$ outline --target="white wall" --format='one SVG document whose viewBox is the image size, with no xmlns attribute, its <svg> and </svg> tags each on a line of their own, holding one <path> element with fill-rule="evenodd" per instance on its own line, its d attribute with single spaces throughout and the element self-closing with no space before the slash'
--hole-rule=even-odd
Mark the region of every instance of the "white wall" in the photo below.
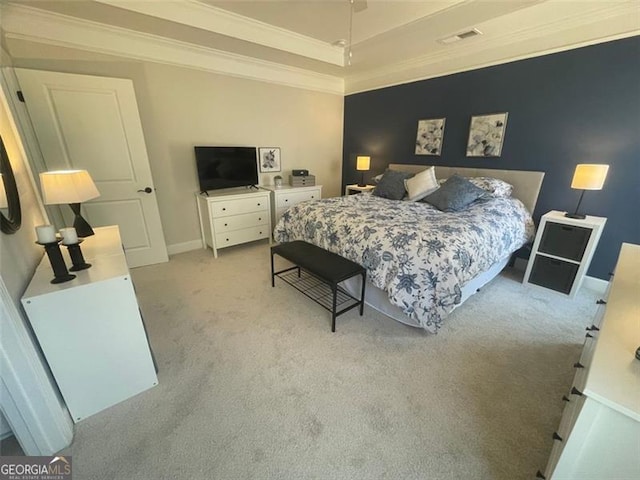
<svg viewBox="0 0 640 480">
<path fill-rule="evenodd" d="M 315 175 L 318 183 L 323 185 L 323 196 L 336 196 L 340 194 L 343 121 L 343 97 L 339 96 L 166 65 L 128 60 L 69 49 L 11 40 L 13 63 L 17 67 L 126 78 L 131 79 L 134 83 L 166 240 L 169 247 L 199 240 L 200 234 L 194 195 L 198 190 L 193 145 L 231 145 L 280 147 L 283 170 L 280 174 L 287 180 L 292 168 L 305 168 Z M 263 175 L 262 182 L 268 185 L 275 174 Z"/>
<path fill-rule="evenodd" d="M 9 235 L 0 232 L 0 328 L 2 332 L 0 339 L 0 384 L 14 396 L 0 395 L 0 404 L 3 412 L 13 411 L 12 421 L 20 419 L 16 434 L 23 433 L 25 437 L 19 439 L 27 452 L 44 455 L 53 453 L 68 445 L 72 437 L 72 423 L 55 384 L 46 366 L 31 330 L 29 323 L 22 309 L 20 299 L 44 253 L 42 248 L 36 244 L 35 226 L 46 223 L 35 191 L 27 162 L 4 96 L 0 92 L 0 133 L 14 172 L 22 210 L 22 226 L 16 233 Z M 65 334 L 61 332 L 61 342 Z"/>
</svg>

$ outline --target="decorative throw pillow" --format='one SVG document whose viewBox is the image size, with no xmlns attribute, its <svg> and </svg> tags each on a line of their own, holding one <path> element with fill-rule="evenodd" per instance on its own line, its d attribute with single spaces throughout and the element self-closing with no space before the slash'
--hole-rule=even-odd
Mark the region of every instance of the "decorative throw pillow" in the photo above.
<svg viewBox="0 0 640 480">
<path fill-rule="evenodd" d="M 510 184 L 502 180 L 490 177 L 472 177 L 467 179 L 476 186 L 488 192 L 495 197 L 510 197 L 514 187 Z"/>
<path fill-rule="evenodd" d="M 463 209 L 475 201 L 488 195 L 486 191 L 474 185 L 468 180 L 456 174 L 454 174 L 438 189 L 429 195 L 425 197 L 422 201 L 429 203 L 440 210 L 448 212 L 455 212 Z"/>
<path fill-rule="evenodd" d="M 439 185 L 435 176 L 435 170 L 433 166 L 416 174 L 412 177 L 403 181 L 407 192 L 409 201 L 418 201 L 439 188 Z"/>
<path fill-rule="evenodd" d="M 392 170 L 387 169 L 378 183 L 373 193 L 373 195 L 394 200 L 400 200 L 405 196 L 406 192 L 404 180 L 413 176 L 411 173 Z"/>
</svg>

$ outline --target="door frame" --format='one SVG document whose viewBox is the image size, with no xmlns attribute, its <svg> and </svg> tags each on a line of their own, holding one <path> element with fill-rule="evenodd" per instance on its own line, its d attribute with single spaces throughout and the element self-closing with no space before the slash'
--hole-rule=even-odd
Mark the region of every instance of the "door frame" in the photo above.
<svg viewBox="0 0 640 480">
<path fill-rule="evenodd" d="M 39 173 L 46 171 L 47 169 L 45 165 L 43 156 L 27 111 L 25 103 L 18 99 L 17 94 L 20 88 L 16 74 L 12 67 L 5 67 L 1 68 L 0 83 L 5 94 L 10 112 L 14 120 L 15 125 L 22 142 L 30 172 L 31 181 L 37 194 L 39 200 L 39 206 L 44 219 L 61 229 L 65 224 L 60 205 L 44 205 L 41 199 L 41 193 L 39 177 Z"/>
</svg>

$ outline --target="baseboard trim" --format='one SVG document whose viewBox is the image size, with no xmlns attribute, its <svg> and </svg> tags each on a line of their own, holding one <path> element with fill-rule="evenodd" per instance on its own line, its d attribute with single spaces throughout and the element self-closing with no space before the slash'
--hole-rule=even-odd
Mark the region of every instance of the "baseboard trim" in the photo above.
<svg viewBox="0 0 640 480">
<path fill-rule="evenodd" d="M 174 255 L 202 248 L 202 241 L 198 239 L 199 240 L 195 240 L 169 245 L 167 245 L 167 251 L 169 255 Z"/>
<path fill-rule="evenodd" d="M 583 282 L 583 286 L 598 293 L 605 293 L 609 282 L 595 277 L 585 276 Z"/>
</svg>

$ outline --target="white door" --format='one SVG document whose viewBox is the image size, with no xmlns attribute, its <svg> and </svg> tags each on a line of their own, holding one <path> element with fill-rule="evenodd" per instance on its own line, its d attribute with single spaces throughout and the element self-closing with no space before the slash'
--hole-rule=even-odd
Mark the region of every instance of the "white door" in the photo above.
<svg viewBox="0 0 640 480">
<path fill-rule="evenodd" d="M 80 168 L 88 170 L 101 195 L 96 199 L 83 204 L 83 215 L 93 227 L 117 224 L 120 228 L 128 262 L 131 267 L 168 261 L 168 258 L 132 80 L 21 69 L 15 69 L 28 112 L 34 128 L 47 170 Z M 63 206 L 62 211 L 69 225 L 72 223 L 69 208 Z"/>
</svg>

